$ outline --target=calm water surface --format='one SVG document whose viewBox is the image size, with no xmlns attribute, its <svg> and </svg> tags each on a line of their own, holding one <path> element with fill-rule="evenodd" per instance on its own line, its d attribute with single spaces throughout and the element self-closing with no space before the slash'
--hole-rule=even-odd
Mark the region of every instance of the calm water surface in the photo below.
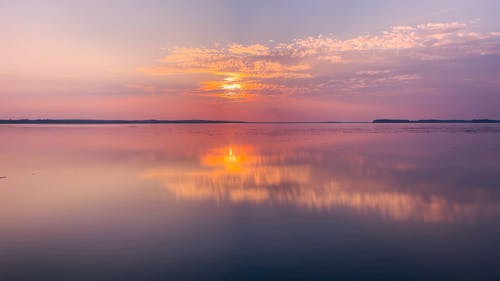
<svg viewBox="0 0 500 281">
<path fill-rule="evenodd" d="M 0 126 L 0 177 L 0 206 L 0 280 L 493 280 L 500 281 L 500 126 L 473 124 L 409 124 L 310 124 L 282 125 L 220 124 L 216 125 L 63 126 Z"/>
</svg>

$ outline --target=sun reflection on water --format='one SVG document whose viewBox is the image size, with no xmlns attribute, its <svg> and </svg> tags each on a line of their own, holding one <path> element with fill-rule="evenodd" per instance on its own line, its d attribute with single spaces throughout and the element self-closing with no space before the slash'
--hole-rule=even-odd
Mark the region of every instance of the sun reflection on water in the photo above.
<svg viewBox="0 0 500 281">
<path fill-rule="evenodd" d="M 390 182 L 384 177 L 373 178 L 369 181 L 352 177 L 346 177 L 333 171 L 321 171 L 322 165 L 313 159 L 321 159 L 302 152 L 279 150 L 264 151 L 248 145 L 233 145 L 205 151 L 199 155 L 199 163 L 186 170 L 180 170 L 174 167 L 147 170 L 142 176 L 164 182 L 164 186 L 180 200 L 213 200 L 219 202 L 266 204 L 291 204 L 304 208 L 322 210 L 331 210 L 345 208 L 366 214 L 370 213 L 389 219 L 399 221 L 418 221 L 431 223 L 448 222 L 471 218 L 483 209 L 476 204 L 458 202 L 439 195 L 432 195 L 404 192 L 390 186 Z M 353 155 L 353 161 L 360 158 Z M 315 176 L 322 172 L 322 177 Z"/>
</svg>

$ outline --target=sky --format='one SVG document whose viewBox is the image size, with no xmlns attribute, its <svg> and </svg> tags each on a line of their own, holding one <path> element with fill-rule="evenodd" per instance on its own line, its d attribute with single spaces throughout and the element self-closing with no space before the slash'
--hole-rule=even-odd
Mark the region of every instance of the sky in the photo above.
<svg viewBox="0 0 500 281">
<path fill-rule="evenodd" d="M 500 2 L 492 0 L 465 1 L 461 0 L 382 1 L 368 0 L 335 1 L 311 0 L 286 0 L 248 1 L 238 0 L 162 1 L 26 0 L 12 1 L 0 0 L 0 118 L 185 119 L 205 119 L 259 121 L 368 121 L 378 118 L 442 118 L 500 118 L 500 16 Z"/>
</svg>

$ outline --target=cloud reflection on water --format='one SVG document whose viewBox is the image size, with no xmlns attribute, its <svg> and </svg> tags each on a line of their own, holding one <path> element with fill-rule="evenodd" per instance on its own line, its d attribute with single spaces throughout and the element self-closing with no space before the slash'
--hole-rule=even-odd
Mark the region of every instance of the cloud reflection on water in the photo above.
<svg viewBox="0 0 500 281">
<path fill-rule="evenodd" d="M 338 155 L 337 165 L 343 165 L 344 170 L 336 170 L 328 166 L 320 154 L 301 149 L 273 150 L 266 149 L 265 145 L 230 145 L 204 151 L 198 157 L 199 163 L 186 169 L 180 169 L 174 166 L 150 169 L 142 173 L 142 177 L 159 181 L 180 200 L 210 200 L 221 202 L 279 205 L 288 204 L 308 209 L 324 210 L 349 209 L 366 215 L 373 214 L 395 221 L 415 221 L 429 223 L 450 223 L 460 220 L 470 220 L 481 214 L 500 211 L 499 205 L 484 202 L 483 198 L 472 191 L 469 195 L 473 200 L 462 200 L 448 196 L 440 190 L 453 188 L 451 186 L 437 186 L 444 183 L 436 179 L 434 182 L 409 182 L 410 187 L 415 187 L 415 190 L 403 190 L 401 180 L 395 179 L 398 174 L 410 172 L 423 172 L 423 168 L 414 163 L 399 160 L 383 163 L 381 167 L 373 166 L 373 159 L 366 159 L 366 155 L 354 153 L 349 155 Z M 360 170 L 364 170 L 364 176 L 355 173 Z M 423 191 L 419 191 L 419 187 L 427 185 Z M 436 192 L 426 192 L 430 189 Z"/>
</svg>

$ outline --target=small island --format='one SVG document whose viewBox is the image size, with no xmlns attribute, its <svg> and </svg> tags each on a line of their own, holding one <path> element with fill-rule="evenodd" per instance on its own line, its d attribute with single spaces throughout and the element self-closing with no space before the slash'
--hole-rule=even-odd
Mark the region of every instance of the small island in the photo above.
<svg viewBox="0 0 500 281">
<path fill-rule="evenodd" d="M 415 120 L 401 119 L 376 119 L 371 122 L 374 123 L 500 123 L 500 120 L 484 119 L 460 120 L 450 120 L 428 119 Z"/>
</svg>

